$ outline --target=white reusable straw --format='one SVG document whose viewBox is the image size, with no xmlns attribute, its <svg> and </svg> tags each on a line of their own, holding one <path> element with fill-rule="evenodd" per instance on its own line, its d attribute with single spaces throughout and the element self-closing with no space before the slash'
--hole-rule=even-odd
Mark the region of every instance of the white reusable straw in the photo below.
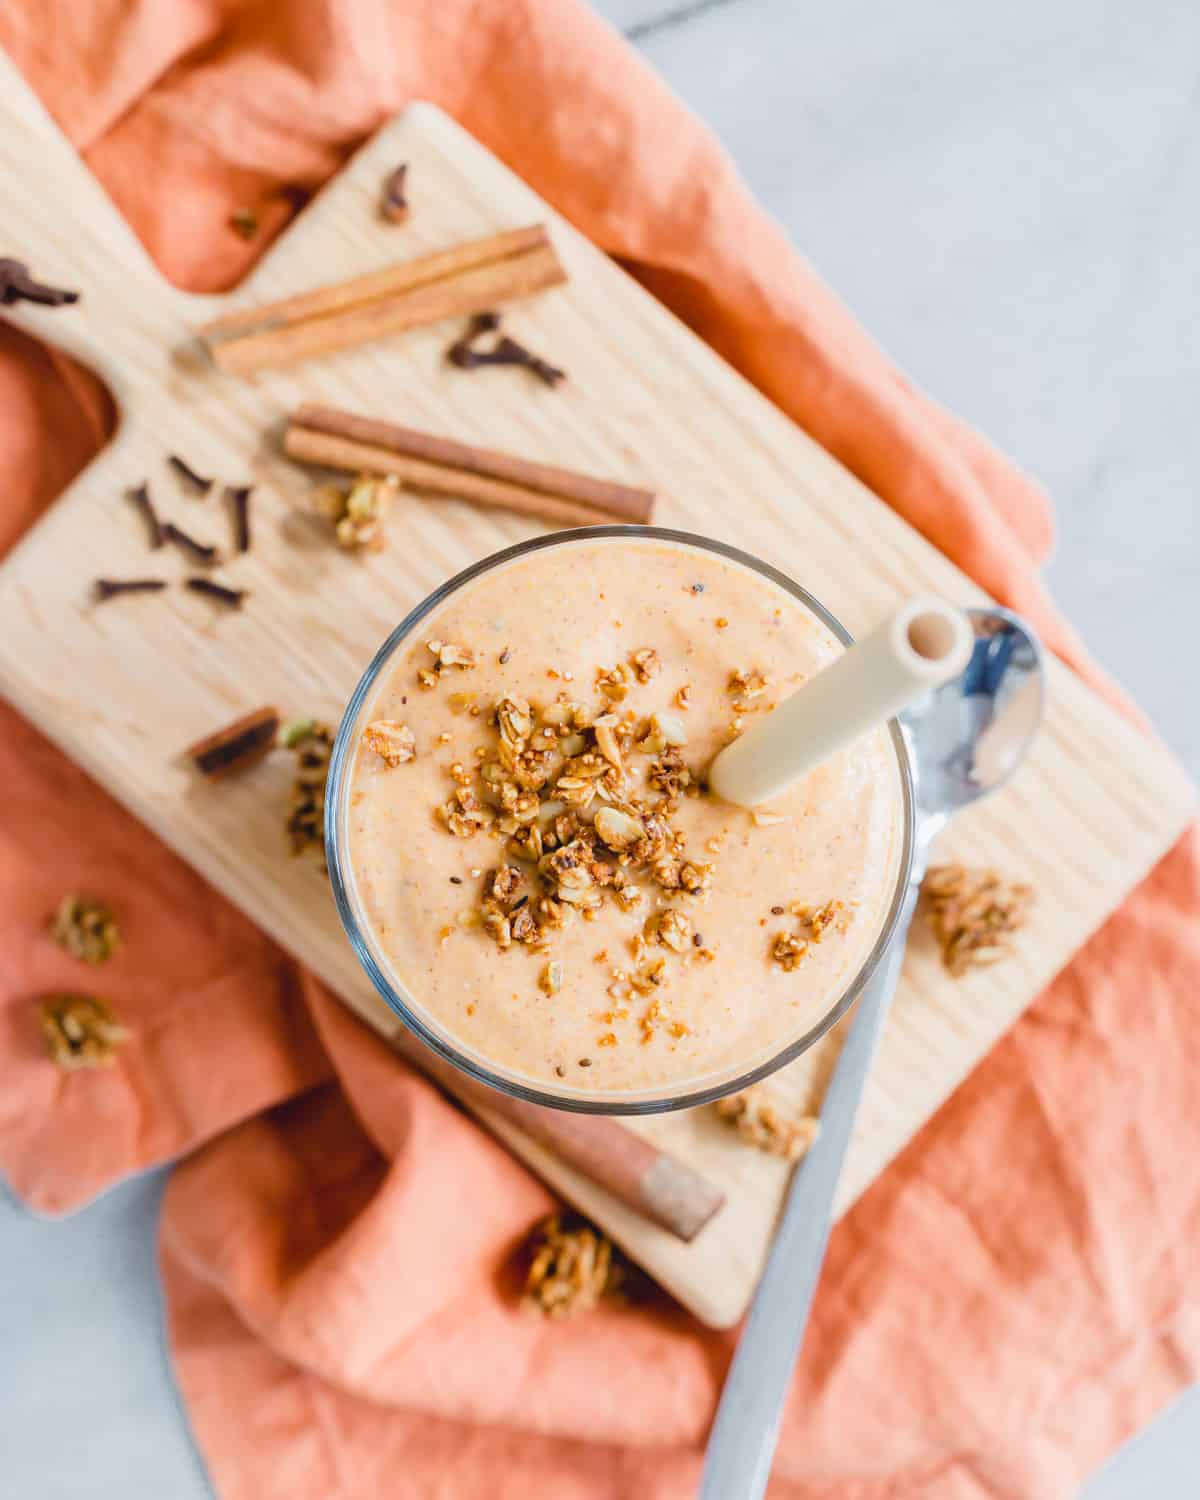
<svg viewBox="0 0 1200 1500">
<path fill-rule="evenodd" d="M 965 670 L 975 639 L 965 614 L 937 599 L 926 598 L 909 601 L 873 632 L 864 637 L 716 756 L 709 770 L 709 785 L 719 797 L 748 808 L 770 801 L 832 755 L 936 687 Z"/>
</svg>

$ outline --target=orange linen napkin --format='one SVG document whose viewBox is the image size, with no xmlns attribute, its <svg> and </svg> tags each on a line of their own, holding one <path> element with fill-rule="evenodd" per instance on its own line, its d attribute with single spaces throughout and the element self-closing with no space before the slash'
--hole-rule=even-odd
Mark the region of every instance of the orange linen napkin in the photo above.
<svg viewBox="0 0 1200 1500">
<path fill-rule="evenodd" d="M 167 1192 L 162 1241 L 173 1356 L 195 1432 L 221 1500 L 374 1500 L 374 1496 L 678 1500 L 694 1492 L 702 1444 L 733 1340 L 704 1332 L 666 1302 L 547 1327 L 514 1311 L 509 1255 L 548 1197 L 521 1169 L 9 709 L 0 732 L 2 953 L 0 1164 L 32 1207 L 62 1213 L 130 1170 L 184 1155 Z M 0 35 L 170 277 L 196 290 L 229 286 L 259 252 L 228 233 L 229 212 L 284 183 L 316 187 L 366 135 L 411 98 L 435 99 L 637 275 L 885 498 L 998 596 L 1027 612 L 1062 655 L 1088 669 L 1037 580 L 1051 528 L 1041 495 L 979 438 L 907 385 L 754 205 L 716 145 L 613 33 L 573 0 L 277 0 L 24 0 L 0 11 Z M 837 1228 L 784 1427 L 771 1495 L 780 1500 L 1062 1500 L 1105 1453 L 1197 1372 L 1200 1355 L 1200 1041 L 1197 841 L 1189 835 L 1168 857 Z M 0 336 L 0 542 L 10 543 L 95 449 L 113 417 L 95 380 L 10 331 Z M 66 889 L 103 891 L 120 910 L 128 946 L 102 976 L 133 1031 L 114 1070 L 62 1075 L 42 1056 L 31 999 L 79 976 L 42 934 L 46 914 Z M 273 230 L 288 216 L 281 200 L 266 215 Z"/>
</svg>

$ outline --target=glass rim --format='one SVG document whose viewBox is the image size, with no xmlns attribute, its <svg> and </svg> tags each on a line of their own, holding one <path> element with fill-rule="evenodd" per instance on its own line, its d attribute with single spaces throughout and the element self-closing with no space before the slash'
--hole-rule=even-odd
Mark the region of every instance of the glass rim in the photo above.
<svg viewBox="0 0 1200 1500">
<path fill-rule="evenodd" d="M 326 856 L 336 909 L 352 948 L 378 994 L 409 1030 L 441 1058 L 475 1081 L 527 1102 L 578 1114 L 642 1116 L 702 1106 L 750 1087 L 807 1052 L 847 1014 L 877 968 L 896 930 L 911 876 L 915 843 L 915 788 L 910 747 L 897 718 L 887 722 L 899 773 L 902 807 L 902 843 L 892 898 L 873 946 L 834 1004 L 808 1029 L 771 1056 L 731 1080 L 683 1091 L 669 1089 L 631 1091 L 628 1096 L 565 1094 L 489 1069 L 436 1031 L 394 984 L 376 957 L 360 918 L 343 832 L 358 717 L 388 663 L 425 617 L 474 579 L 527 554 L 575 542 L 611 538 L 657 540 L 715 553 L 770 580 L 814 614 L 845 647 L 855 639 L 831 611 L 797 582 L 772 565 L 723 541 L 678 529 L 616 524 L 562 530 L 536 536 L 497 551 L 466 567 L 431 592 L 404 617 L 375 652 L 343 711 L 329 763 L 324 814 Z"/>
</svg>

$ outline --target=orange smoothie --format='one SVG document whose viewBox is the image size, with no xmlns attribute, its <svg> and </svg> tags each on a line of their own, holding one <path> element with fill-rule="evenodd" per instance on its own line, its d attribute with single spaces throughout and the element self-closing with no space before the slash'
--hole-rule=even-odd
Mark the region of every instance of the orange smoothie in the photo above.
<svg viewBox="0 0 1200 1500">
<path fill-rule="evenodd" d="M 350 773 L 346 830 L 348 864 L 375 950 L 394 982 L 437 1031 L 482 1063 L 552 1092 L 688 1092 L 754 1068 L 818 1023 L 855 977 L 880 933 L 894 896 L 903 841 L 903 795 L 896 750 L 882 727 L 832 759 L 770 807 L 752 812 L 723 803 L 706 791 L 705 769 L 724 745 L 843 650 L 827 626 L 789 594 L 752 570 L 713 553 L 657 538 L 584 538 L 513 559 L 469 582 L 433 611 L 386 665 L 365 711 Z"/>
</svg>

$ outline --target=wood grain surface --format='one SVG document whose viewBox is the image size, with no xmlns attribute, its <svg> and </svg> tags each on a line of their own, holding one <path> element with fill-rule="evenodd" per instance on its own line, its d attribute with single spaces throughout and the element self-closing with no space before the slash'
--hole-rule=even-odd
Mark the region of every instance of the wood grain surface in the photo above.
<svg viewBox="0 0 1200 1500">
<path fill-rule="evenodd" d="M 461 566 L 542 528 L 529 520 L 452 501 L 406 497 L 392 517 L 388 550 L 362 560 L 339 552 L 304 510 L 311 479 L 279 454 L 284 416 L 304 400 L 326 403 L 658 491 L 657 521 L 733 541 L 787 569 L 859 633 L 909 593 L 936 593 L 968 605 L 982 593 L 457 126 L 428 106 L 414 106 L 386 127 L 312 204 L 234 295 L 194 298 L 169 287 L 9 64 L 0 65 L 0 192 L 7 254 L 26 258 L 47 281 L 84 290 L 75 307 L 11 310 L 13 321 L 84 358 L 110 382 L 122 410 L 120 433 L 0 568 L 0 685 L 26 715 L 386 1035 L 399 1025 L 362 976 L 343 936 L 320 868 L 286 856 L 282 825 L 290 769 L 278 757 L 225 785 L 201 784 L 180 756 L 186 745 L 262 701 L 335 719 L 377 643 L 412 605 Z M 841 1187 L 842 1210 L 861 1193 L 1180 832 L 1194 804 L 1191 786 L 1171 758 L 1052 661 L 1047 722 L 1029 762 L 1006 791 L 969 812 L 945 837 L 942 854 L 1032 880 L 1041 898 L 1016 959 L 955 984 L 944 977 L 928 939 L 917 934 Z M 216 372 L 191 335 L 201 323 L 229 311 L 545 218 L 571 282 L 512 308 L 505 321 L 514 335 L 569 371 L 556 391 L 511 370 L 455 371 L 442 358 L 459 325 L 440 325 L 245 381 Z M 736 1322 L 752 1292 L 786 1183 L 785 1167 L 742 1146 L 709 1109 L 637 1122 L 631 1127 L 697 1165 L 727 1191 L 728 1204 L 688 1247 L 613 1202 L 502 1121 L 493 1125 L 532 1166 L 602 1225 L 698 1316 L 714 1326 Z M 224 483 L 255 482 L 255 548 L 213 574 L 250 592 L 243 612 L 227 612 L 181 589 L 94 605 L 92 578 L 187 573 L 184 558 L 146 551 L 144 524 L 122 492 L 148 478 L 164 513 L 228 553 L 232 543 L 218 501 L 188 498 L 164 465 L 168 450 Z M 809 1109 L 837 1051 L 836 1035 L 776 1078 L 779 1095 Z M 407 160 L 412 214 L 404 226 L 383 225 L 376 211 L 382 176 Z"/>
</svg>

